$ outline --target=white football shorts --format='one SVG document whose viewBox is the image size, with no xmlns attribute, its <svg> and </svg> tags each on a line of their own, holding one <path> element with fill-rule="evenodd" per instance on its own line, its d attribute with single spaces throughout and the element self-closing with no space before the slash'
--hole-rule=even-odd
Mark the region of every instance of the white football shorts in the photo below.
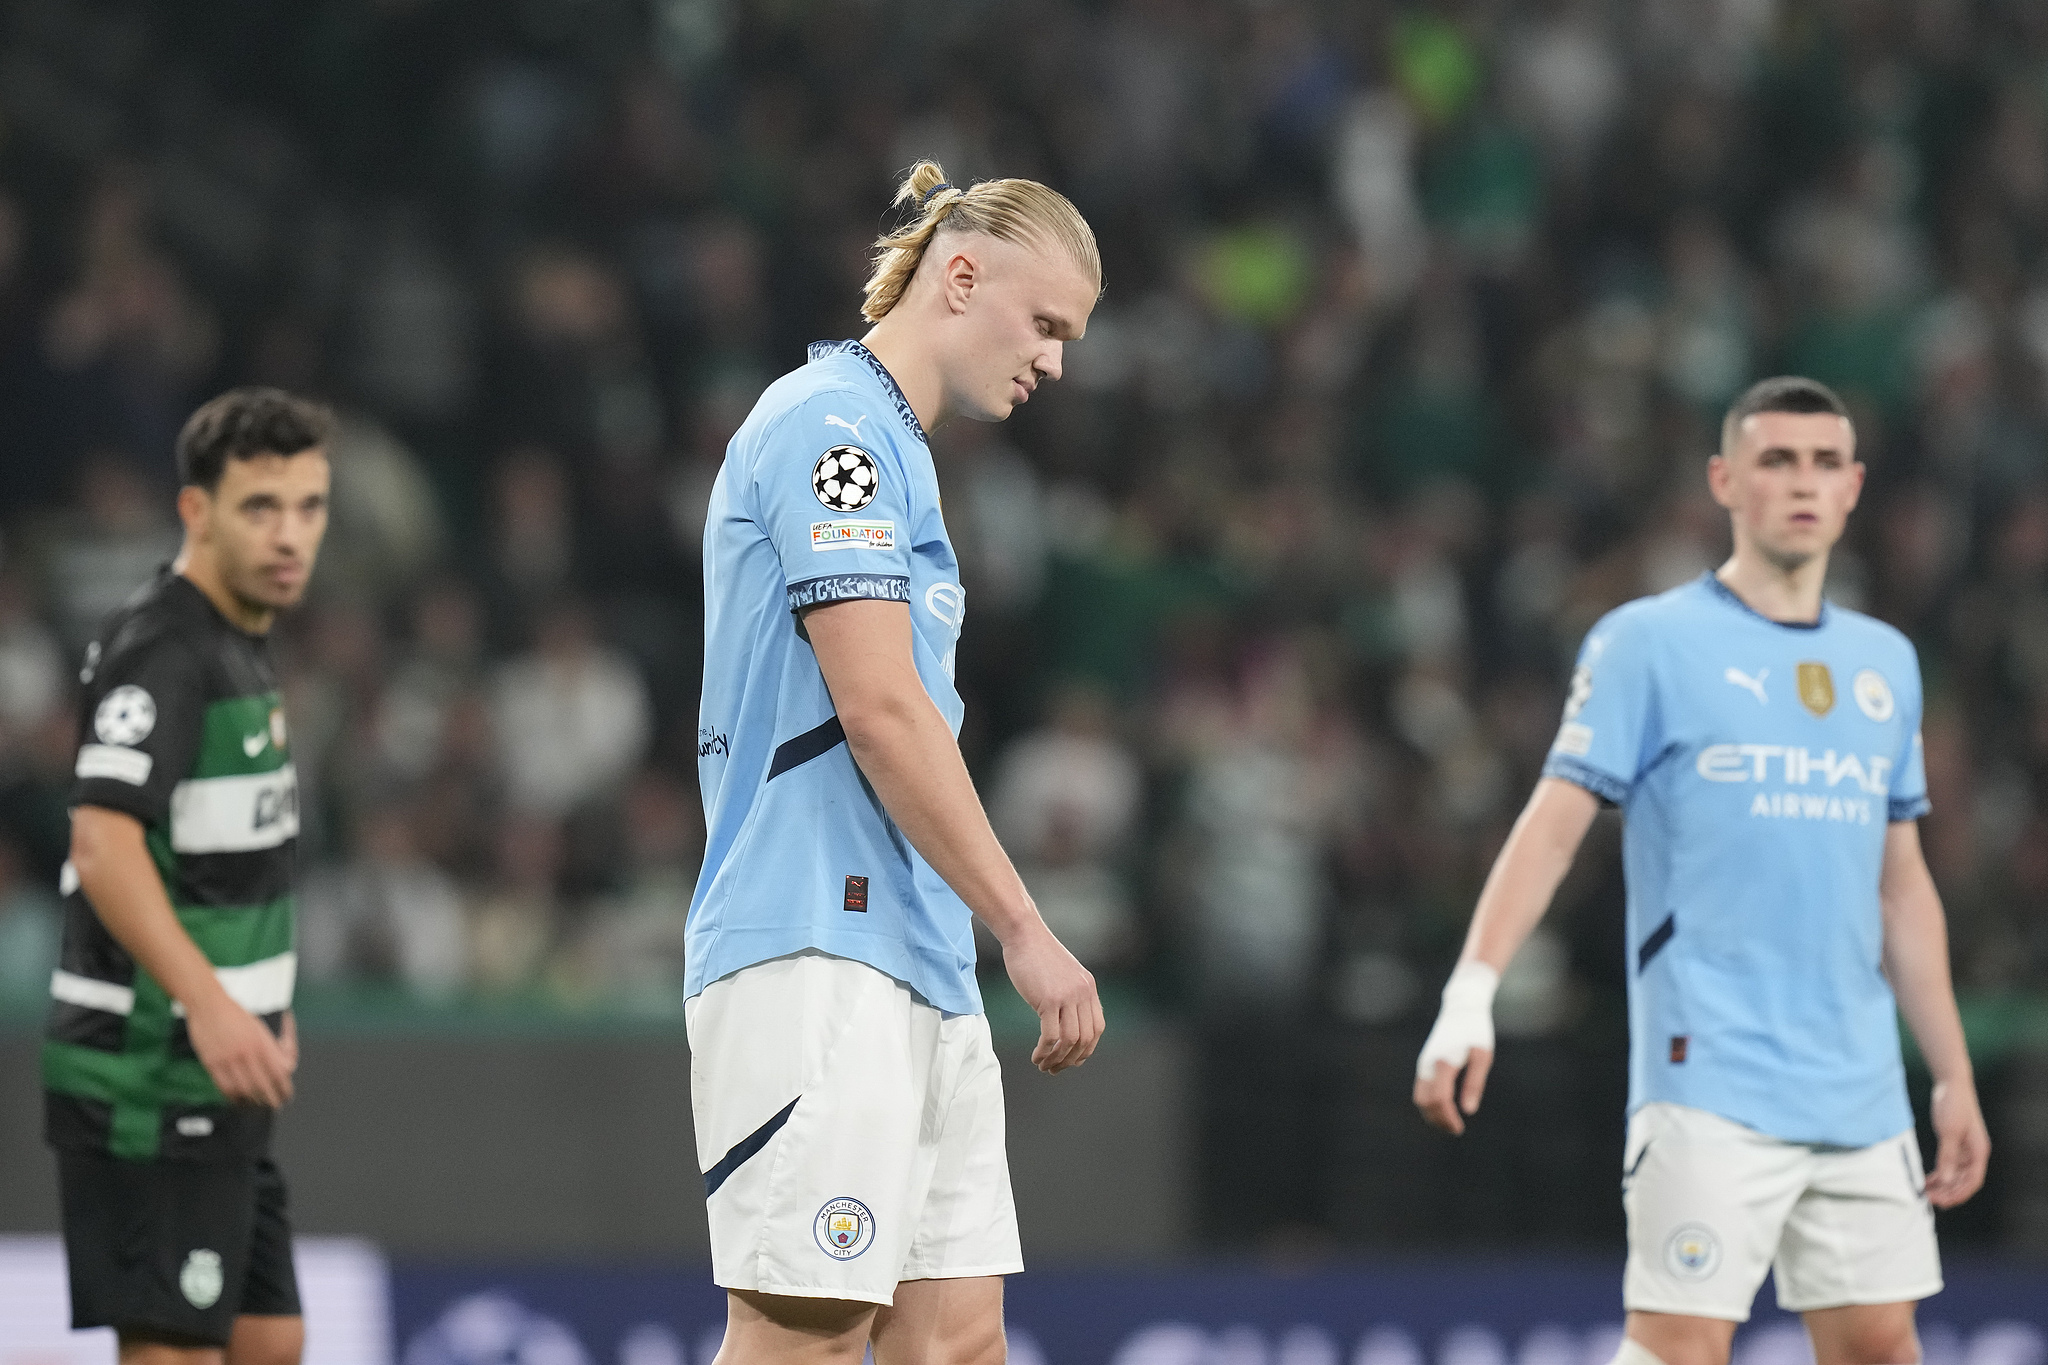
<svg viewBox="0 0 2048 1365">
<path fill-rule="evenodd" d="M 945 1015 L 888 974 L 859 962 L 809 951 L 751 966 L 715 982 L 686 1004 L 696 1142 L 705 1176 L 715 1283 L 730 1289 L 889 1304 L 900 1281 L 1002 1275 L 1024 1269 L 1006 1157 L 1003 1091 L 985 1015 Z"/>
<path fill-rule="evenodd" d="M 1943 1288 L 1932 1210 L 1924 1196 L 1925 1173 L 1913 1131 L 1860 1149 L 1819 1146 L 1783 1141 L 1704 1110 L 1660 1102 L 1646 1105 L 1629 1121 L 1622 1185 L 1630 1239 L 1623 1298 L 1627 1309 L 1746 1321 L 1766 1270 L 1774 1268 L 1778 1303 L 1794 1313 L 1847 1305 L 1918 1301 Z"/>
</svg>

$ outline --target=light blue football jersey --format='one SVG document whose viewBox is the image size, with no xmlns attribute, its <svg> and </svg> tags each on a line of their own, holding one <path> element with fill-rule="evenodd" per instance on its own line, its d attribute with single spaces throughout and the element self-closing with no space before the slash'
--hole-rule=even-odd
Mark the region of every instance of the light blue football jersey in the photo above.
<svg viewBox="0 0 2048 1365">
<path fill-rule="evenodd" d="M 705 654 L 699 737 L 700 784 L 707 817 L 707 846 L 686 930 L 686 994 L 754 963 L 811 948 L 874 965 L 947 1013 L 980 1013 L 970 910 L 911 846 L 854 764 L 818 663 L 795 613 L 803 607 L 858 598 L 905 602 L 911 614 L 915 665 L 924 687 L 957 736 L 964 709 L 951 677 L 965 605 L 925 432 L 884 366 L 859 342 L 813 344 L 808 364 L 770 384 L 730 443 L 709 503 L 704 546 Z"/>
<path fill-rule="evenodd" d="M 1587 636 L 1546 770 L 1622 807 L 1631 1041 L 1630 1112 L 1653 1100 L 1698 1107 L 1788 1141 L 1863 1147 L 1910 1129 L 1894 997 L 1881 968 L 1883 934 L 1878 888 L 1888 822 L 1915 819 L 1928 809 L 1919 733 L 1923 693 L 1915 650 L 1901 633 L 1869 617 L 1826 604 L 1817 624 L 1790 625 L 1765 619 L 1712 576 L 1612 611 Z"/>
</svg>

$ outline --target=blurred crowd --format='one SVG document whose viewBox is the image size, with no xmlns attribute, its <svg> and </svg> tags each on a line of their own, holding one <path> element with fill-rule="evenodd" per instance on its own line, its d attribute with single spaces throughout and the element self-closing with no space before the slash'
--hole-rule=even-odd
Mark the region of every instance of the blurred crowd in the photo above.
<svg viewBox="0 0 2048 1365">
<path fill-rule="evenodd" d="M 17 0 L 0 21 L 0 977 L 31 992 L 48 958 L 78 655 L 95 622 L 173 550 L 171 439 L 193 403 L 234 382 L 270 382 L 330 397 L 340 409 L 334 528 L 313 601 L 278 632 L 305 806 L 302 968 L 308 984 L 677 1009 L 683 918 L 703 838 L 694 785 L 701 519 L 725 443 L 761 389 L 816 339 L 860 335 L 859 284 L 902 168 L 929 156 L 953 179 L 1031 175 L 1066 190 L 1100 234 L 1108 289 L 1060 381 L 1005 425 L 934 434 L 966 595 L 964 746 L 999 831 L 1056 931 L 1125 996 L 1208 1017 L 1408 1024 L 1427 1015 L 1486 868 L 1541 766 L 1580 636 L 1610 606 L 1696 577 L 1726 554 L 1726 525 L 1702 477 L 1726 401 L 1763 373 L 1812 374 L 1850 396 L 1871 481 L 1829 592 L 1911 634 L 1927 674 L 1928 851 L 1953 916 L 1959 983 L 1979 994 L 2048 987 L 2048 8 L 2027 0 L 1046 0 L 1029 6 L 925 0 L 321 0 L 317 3 Z M 1561 1031 L 1621 988 L 1612 857 L 1589 857 L 1502 991 L 1504 1031 Z"/>
</svg>

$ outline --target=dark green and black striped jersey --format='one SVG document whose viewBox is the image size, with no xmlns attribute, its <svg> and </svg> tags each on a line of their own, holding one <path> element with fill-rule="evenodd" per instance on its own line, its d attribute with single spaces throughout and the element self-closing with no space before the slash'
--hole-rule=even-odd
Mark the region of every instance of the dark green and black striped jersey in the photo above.
<svg viewBox="0 0 2048 1365">
<path fill-rule="evenodd" d="M 215 967 L 230 996 L 277 1030 L 291 1002 L 294 980 L 292 875 L 298 826 L 298 797 L 278 688 L 266 641 L 234 628 L 195 585 L 167 569 L 106 622 L 86 655 L 80 742 L 71 804 L 110 808 L 137 818 L 178 920 Z M 56 1146 L 104 1151 L 125 1159 L 234 1160 L 267 1148 L 271 1111 L 256 1106 L 228 1106 L 190 1046 L 182 1010 L 106 930 L 66 864 L 63 946 L 43 1053 L 48 1139 Z"/>
</svg>

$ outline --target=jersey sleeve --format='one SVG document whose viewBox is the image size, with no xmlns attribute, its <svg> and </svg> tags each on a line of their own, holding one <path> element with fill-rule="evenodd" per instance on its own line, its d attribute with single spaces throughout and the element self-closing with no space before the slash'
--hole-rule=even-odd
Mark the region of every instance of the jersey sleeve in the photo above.
<svg viewBox="0 0 2048 1365">
<path fill-rule="evenodd" d="M 199 662 L 190 649 L 175 639 L 159 637 L 124 648 L 118 644 L 94 665 L 86 685 L 84 717 L 70 804 L 99 806 L 128 813 L 147 825 L 164 823 L 169 817 L 173 789 L 193 770 L 201 741 L 204 718 L 204 678 Z"/>
<path fill-rule="evenodd" d="M 887 435 L 878 430 L 884 414 L 867 414 L 872 400 L 849 391 L 818 395 L 785 416 L 769 434 L 754 473 L 752 490 L 758 519 L 771 540 L 784 572 L 790 610 L 857 598 L 909 602 L 912 487 L 905 465 Z"/>
<path fill-rule="evenodd" d="M 1924 701 L 1916 651 L 1911 657 L 1910 687 L 1900 689 L 1901 750 L 1895 761 L 1888 797 L 1888 819 L 1892 822 L 1916 820 L 1932 810 L 1927 790 L 1921 730 Z"/>
<path fill-rule="evenodd" d="M 1560 728 L 1544 765 L 1543 775 L 1568 781 L 1615 805 L 1624 803 L 1642 769 L 1645 755 L 1656 752 L 1654 690 L 1645 629 L 1618 611 L 1599 622 L 1582 643 Z"/>
</svg>

